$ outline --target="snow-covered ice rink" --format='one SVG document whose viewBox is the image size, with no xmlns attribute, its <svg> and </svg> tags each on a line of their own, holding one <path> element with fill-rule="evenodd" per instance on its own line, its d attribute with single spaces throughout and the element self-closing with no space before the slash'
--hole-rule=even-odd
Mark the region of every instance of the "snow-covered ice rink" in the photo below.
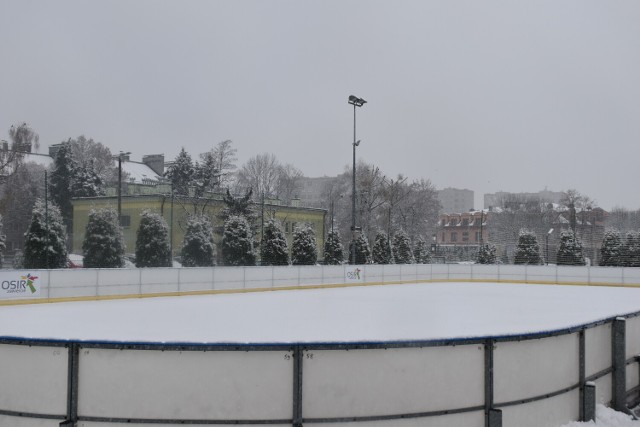
<svg viewBox="0 0 640 427">
<path fill-rule="evenodd" d="M 327 342 L 384 342 L 498 336 L 559 330 L 615 316 L 640 311 L 640 289 L 634 288 L 532 285 L 496 283 L 420 283 L 415 284 L 323 289 L 168 297 L 105 301 L 57 303 L 1 307 L 0 312 L 0 336 L 89 341 L 203 343 L 298 343 Z"/>
</svg>

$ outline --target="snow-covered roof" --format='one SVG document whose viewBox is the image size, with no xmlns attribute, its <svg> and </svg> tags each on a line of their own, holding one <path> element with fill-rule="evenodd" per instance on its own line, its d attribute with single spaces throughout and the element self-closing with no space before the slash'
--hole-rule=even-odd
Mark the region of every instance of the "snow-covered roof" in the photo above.
<svg viewBox="0 0 640 427">
<path fill-rule="evenodd" d="M 53 158 L 48 155 L 44 154 L 32 153 L 25 153 L 23 160 L 24 163 L 35 163 L 42 166 L 47 167 L 51 166 L 54 162 Z"/>
<path fill-rule="evenodd" d="M 150 181 L 159 181 L 162 177 L 155 172 L 147 165 L 143 163 L 138 162 L 126 161 L 122 161 L 122 168 L 123 172 L 126 172 L 126 181 L 132 183 L 144 183 Z M 117 167 L 117 160 L 115 163 L 115 167 Z"/>
</svg>

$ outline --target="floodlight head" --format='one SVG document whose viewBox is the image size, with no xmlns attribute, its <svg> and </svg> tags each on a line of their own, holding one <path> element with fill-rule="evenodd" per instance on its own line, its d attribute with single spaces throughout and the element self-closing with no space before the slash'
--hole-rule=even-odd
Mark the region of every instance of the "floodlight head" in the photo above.
<svg viewBox="0 0 640 427">
<path fill-rule="evenodd" d="M 351 95 L 349 97 L 348 103 L 353 105 L 356 106 L 360 107 L 367 102 L 364 99 L 356 97 L 357 96 Z"/>
<path fill-rule="evenodd" d="M 358 140 L 355 142 L 355 146 L 359 146 L 361 141 L 362 140 Z"/>
<path fill-rule="evenodd" d="M 553 233 L 554 229 L 552 227 L 548 232 L 549 235 Z"/>
<path fill-rule="evenodd" d="M 348 101 L 349 103 L 353 104 L 357 102 L 358 100 L 358 98 L 356 96 L 352 95 L 350 95 Z"/>
</svg>

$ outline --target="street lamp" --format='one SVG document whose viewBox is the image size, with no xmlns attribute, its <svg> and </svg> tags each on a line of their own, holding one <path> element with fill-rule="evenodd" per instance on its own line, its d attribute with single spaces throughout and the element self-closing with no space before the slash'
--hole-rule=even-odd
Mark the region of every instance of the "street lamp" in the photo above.
<svg viewBox="0 0 640 427">
<path fill-rule="evenodd" d="M 118 190 L 117 194 L 118 198 L 118 221 L 119 225 L 122 225 L 121 204 L 122 182 L 122 162 L 124 157 L 132 154 L 129 152 L 120 152 L 118 156 Z"/>
<path fill-rule="evenodd" d="M 354 122 L 353 143 L 353 165 L 352 188 L 352 222 L 351 229 L 352 233 L 351 262 L 354 265 L 356 260 L 355 253 L 355 247 L 356 225 L 355 221 L 356 207 L 356 147 L 360 144 L 360 140 L 356 140 L 356 107 L 361 107 L 368 101 L 366 101 L 351 94 L 348 99 L 348 103 L 354 106 L 354 117 L 353 124 Z"/>
<path fill-rule="evenodd" d="M 546 265 L 550 264 L 549 263 L 548 261 L 549 259 L 549 236 L 553 233 L 554 229 L 552 228 L 551 228 L 546 235 Z"/>
</svg>

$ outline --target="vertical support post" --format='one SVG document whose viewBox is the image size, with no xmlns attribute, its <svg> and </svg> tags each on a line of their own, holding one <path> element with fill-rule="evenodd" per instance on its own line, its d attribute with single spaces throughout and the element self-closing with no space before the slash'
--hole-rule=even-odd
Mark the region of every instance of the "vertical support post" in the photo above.
<svg viewBox="0 0 640 427">
<path fill-rule="evenodd" d="M 584 387 L 584 408 L 583 421 L 595 421 L 596 415 L 596 386 L 594 382 L 587 382 Z"/>
<path fill-rule="evenodd" d="M 294 352 L 293 357 L 293 408 L 292 427 L 303 427 L 302 422 L 302 378 L 303 370 L 302 366 L 303 362 L 303 352 L 301 346 L 295 346 L 293 352 Z"/>
<path fill-rule="evenodd" d="M 485 352 L 484 351 L 485 377 L 485 427 L 502 427 L 502 411 L 493 408 L 494 380 L 493 372 L 494 356 L 493 352 L 494 348 L 494 340 L 490 339 L 486 339 L 484 346 Z"/>
<path fill-rule="evenodd" d="M 613 320 L 612 329 L 612 366 L 613 370 L 612 375 L 612 408 L 618 411 L 625 411 L 626 407 L 626 363 L 625 358 L 626 354 L 625 335 L 626 321 L 624 317 L 619 317 Z"/>
<path fill-rule="evenodd" d="M 76 343 L 71 343 L 68 348 L 68 373 L 67 396 L 67 416 L 66 420 L 60 423 L 60 427 L 76 427 L 78 416 L 77 410 L 78 408 L 78 385 L 79 363 L 79 345 Z"/>
<path fill-rule="evenodd" d="M 580 384 L 579 392 L 579 421 L 590 421 L 584 417 L 586 417 L 585 413 L 585 409 L 587 405 L 585 390 L 586 385 L 585 381 L 586 375 L 586 370 L 585 353 L 586 349 L 585 344 L 585 331 L 584 329 L 579 332 L 579 386 Z"/>
</svg>

